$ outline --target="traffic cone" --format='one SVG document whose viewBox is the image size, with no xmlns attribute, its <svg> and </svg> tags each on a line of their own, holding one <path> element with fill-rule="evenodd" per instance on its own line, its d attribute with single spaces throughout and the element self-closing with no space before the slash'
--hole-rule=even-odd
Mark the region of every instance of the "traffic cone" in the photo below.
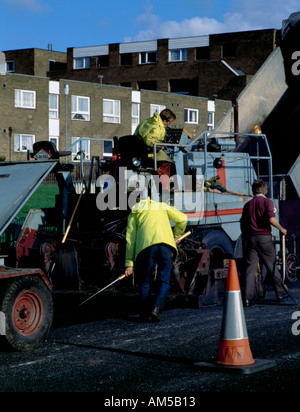
<svg viewBox="0 0 300 412">
<path fill-rule="evenodd" d="M 194 366 L 207 370 L 211 370 L 231 372 L 235 373 L 248 374 L 264 370 L 276 366 L 276 362 L 271 360 L 257 359 L 253 359 L 248 337 L 243 308 L 237 269 L 235 260 L 229 260 L 229 266 L 225 298 L 219 346 L 217 356 L 214 360 L 196 362 Z"/>
<path fill-rule="evenodd" d="M 223 315 L 222 321 L 221 334 L 217 356 L 216 363 L 223 365 L 233 366 L 250 365 L 255 362 L 252 356 L 247 332 L 242 301 L 237 269 L 235 260 L 230 260 L 227 281 Z"/>
</svg>

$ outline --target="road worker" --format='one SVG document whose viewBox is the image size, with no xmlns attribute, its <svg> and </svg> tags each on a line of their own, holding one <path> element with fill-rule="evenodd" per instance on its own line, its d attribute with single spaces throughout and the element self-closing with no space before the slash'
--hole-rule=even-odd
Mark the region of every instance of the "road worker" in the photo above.
<svg viewBox="0 0 300 412">
<path fill-rule="evenodd" d="M 177 257 L 177 250 L 175 239 L 179 237 L 184 233 L 187 223 L 187 218 L 185 214 L 175 208 L 164 203 L 155 201 L 149 198 L 143 198 L 134 205 L 128 218 L 126 236 L 126 242 L 125 275 L 128 276 L 132 274 L 135 266 L 135 275 L 140 287 L 141 306 L 140 311 L 141 320 L 160 321 L 160 314 L 164 307 L 169 288 L 172 263 L 172 257 Z M 153 304 L 151 301 L 150 286 L 155 268 L 157 268 L 157 276 L 158 288 Z M 176 223 L 172 231 L 170 220 Z"/>
<path fill-rule="evenodd" d="M 271 226 L 277 228 L 285 237 L 287 230 L 283 228 L 275 217 L 274 206 L 273 202 L 266 197 L 268 189 L 266 183 L 261 180 L 256 180 L 252 185 L 252 189 L 254 197 L 244 205 L 241 221 L 241 229 L 244 246 L 245 262 L 246 265 L 244 279 L 244 307 L 252 306 L 254 302 L 255 290 L 255 274 L 260 260 L 265 265 L 267 270 L 272 276 L 277 300 L 281 301 L 289 296 L 282 285 L 282 280 L 276 264 L 276 258 L 275 249 L 272 240 Z"/>
<path fill-rule="evenodd" d="M 166 132 L 166 128 L 170 126 L 176 119 L 176 115 L 169 109 L 165 109 L 160 112 L 160 114 L 154 113 L 153 117 L 147 119 L 141 122 L 137 127 L 133 135 L 140 135 L 145 143 L 148 147 L 153 148 L 155 143 L 163 143 L 165 140 Z M 168 155 L 160 148 L 157 154 L 157 162 L 172 162 Z M 153 159 L 153 151 L 149 151 L 148 158 Z"/>
</svg>

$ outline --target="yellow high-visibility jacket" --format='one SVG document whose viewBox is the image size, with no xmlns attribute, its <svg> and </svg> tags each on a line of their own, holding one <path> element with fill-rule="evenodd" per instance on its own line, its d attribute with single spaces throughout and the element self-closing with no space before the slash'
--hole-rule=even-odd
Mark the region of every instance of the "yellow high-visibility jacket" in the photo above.
<svg viewBox="0 0 300 412">
<path fill-rule="evenodd" d="M 153 117 L 147 119 L 141 122 L 137 127 L 134 133 L 135 135 L 139 134 L 142 138 L 145 144 L 150 147 L 153 147 L 154 143 L 163 142 L 165 138 L 166 134 L 166 129 L 164 124 L 159 114 L 156 112 Z"/>
<path fill-rule="evenodd" d="M 184 233 L 187 223 L 187 218 L 185 214 L 173 207 L 161 202 L 157 202 L 149 198 L 145 200 L 142 200 L 134 205 L 128 218 L 126 236 L 126 250 L 125 267 L 134 266 L 134 262 L 138 254 L 147 247 L 157 244 L 163 243 L 170 246 L 174 251 L 174 255 L 177 256 L 177 247 L 174 239 L 180 236 Z M 170 220 L 176 223 L 172 231 Z"/>
<path fill-rule="evenodd" d="M 156 112 L 153 117 L 147 119 L 141 122 L 137 127 L 133 135 L 140 135 L 147 146 L 153 147 L 155 143 L 160 143 L 164 142 L 166 134 L 166 128 L 159 114 Z M 157 161 L 161 161 L 172 162 L 168 155 L 161 149 L 157 152 Z M 153 152 L 148 154 L 148 158 L 153 158 Z"/>
</svg>

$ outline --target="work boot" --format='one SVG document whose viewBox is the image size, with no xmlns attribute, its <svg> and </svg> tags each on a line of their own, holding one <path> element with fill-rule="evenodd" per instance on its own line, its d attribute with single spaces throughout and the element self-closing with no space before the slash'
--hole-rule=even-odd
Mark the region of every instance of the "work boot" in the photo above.
<svg viewBox="0 0 300 412">
<path fill-rule="evenodd" d="M 289 294 L 286 292 L 281 295 L 276 298 L 277 302 L 284 302 L 289 298 Z"/>
<path fill-rule="evenodd" d="M 160 320 L 159 311 L 160 313 L 159 307 L 154 307 L 153 311 L 151 312 L 149 320 L 153 322 L 159 322 Z"/>
</svg>

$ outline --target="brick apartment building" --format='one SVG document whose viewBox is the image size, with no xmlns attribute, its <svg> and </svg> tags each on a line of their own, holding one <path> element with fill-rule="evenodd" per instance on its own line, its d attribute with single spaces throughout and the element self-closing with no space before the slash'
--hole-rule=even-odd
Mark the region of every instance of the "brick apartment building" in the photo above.
<svg viewBox="0 0 300 412">
<path fill-rule="evenodd" d="M 16 73 L 37 76 L 47 77 L 47 73 L 56 70 L 66 69 L 67 56 L 65 52 L 59 52 L 51 50 L 51 45 L 49 45 L 48 50 L 38 49 L 33 48 L 29 49 L 25 49 L 6 51 L 4 52 L 6 63 L 6 72 L 11 73 Z"/>
<path fill-rule="evenodd" d="M 86 161 L 94 155 L 110 154 L 113 137 L 131 134 L 139 121 L 166 107 L 174 111 L 178 117 L 173 128 L 185 128 L 191 136 L 198 136 L 202 131 L 213 129 L 231 105 L 231 99 L 243 90 L 249 80 L 259 69 L 276 45 L 276 29 L 263 30 L 173 39 L 167 39 L 76 48 L 68 48 L 67 53 L 53 51 L 50 44 L 48 50 L 32 49 L 4 51 L 6 73 L 1 75 L 0 96 L 0 156 L 6 160 L 25 160 L 34 142 L 41 140 L 52 140 L 60 151 L 72 145 L 72 160 L 76 162 L 78 147 L 75 140 L 82 137 Z M 65 94 L 67 84 L 70 94 Z"/>
<path fill-rule="evenodd" d="M 272 29 L 208 35 L 192 37 L 112 44 L 97 46 L 67 48 L 67 70 L 55 70 L 48 74 L 52 79 L 62 78 L 130 87 L 137 91 L 143 89 L 184 94 L 210 98 L 231 99 L 242 91 L 248 82 L 261 66 L 276 46 L 276 36 L 277 30 Z"/>
<path fill-rule="evenodd" d="M 173 128 L 184 128 L 192 137 L 196 137 L 203 131 L 214 127 L 231 105 L 230 101 L 215 99 L 214 101 L 204 98 L 144 90 L 140 91 L 135 91 L 128 87 L 105 85 L 95 83 L 70 80 L 65 79 L 54 81 L 47 77 L 35 76 L 13 73 L 8 73 L 0 75 L 0 154 L 1 160 L 14 161 L 26 160 L 28 150 L 32 151 L 32 143 L 43 140 L 51 140 L 60 151 L 71 147 L 72 157 L 69 161 L 75 162 L 80 160 L 77 154 L 80 149 L 84 151 L 84 160 L 89 161 L 92 156 L 110 156 L 112 151 L 113 137 L 132 134 L 139 122 L 143 119 L 151 116 L 156 111 L 160 112 L 163 108 L 168 107 L 176 113 L 177 118 Z"/>
</svg>

